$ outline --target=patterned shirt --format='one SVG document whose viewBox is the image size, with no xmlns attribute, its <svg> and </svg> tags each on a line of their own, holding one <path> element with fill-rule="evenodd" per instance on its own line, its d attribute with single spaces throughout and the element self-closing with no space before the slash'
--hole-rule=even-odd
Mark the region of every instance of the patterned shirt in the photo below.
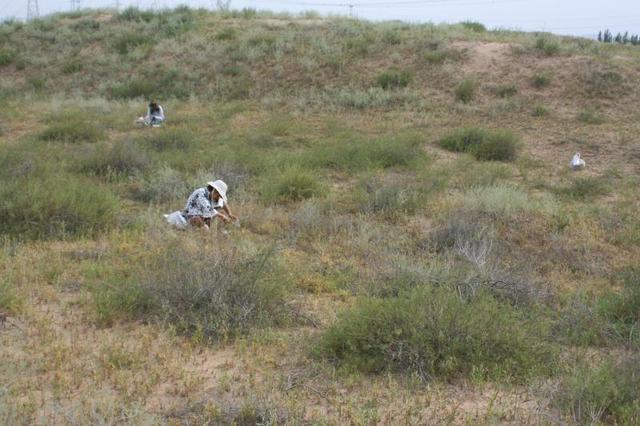
<svg viewBox="0 0 640 426">
<path fill-rule="evenodd" d="M 215 207 L 209 199 L 209 191 L 205 188 L 199 188 L 191 194 L 186 203 L 184 211 L 184 215 L 188 217 L 195 216 L 200 216 L 206 219 L 214 217 L 217 213 L 214 207 Z"/>
</svg>

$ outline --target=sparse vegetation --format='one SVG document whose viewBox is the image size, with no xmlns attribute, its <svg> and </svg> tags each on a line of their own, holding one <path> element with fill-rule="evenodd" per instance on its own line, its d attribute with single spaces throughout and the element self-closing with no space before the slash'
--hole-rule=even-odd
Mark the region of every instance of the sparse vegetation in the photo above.
<svg viewBox="0 0 640 426">
<path fill-rule="evenodd" d="M 487 29 L 479 23 L 445 24 L 382 22 L 230 9 L 226 0 L 217 11 L 180 7 L 173 10 L 85 10 L 0 25 L 0 424 L 351 424 L 638 423 L 639 289 L 637 263 L 640 253 L 636 160 L 640 158 L 636 130 L 639 69 L 635 47 L 568 37 Z M 209 229 L 173 230 L 162 215 L 182 209 L 189 194 L 215 178 L 228 183 L 229 206 L 241 220 L 228 226 L 215 219 Z M 164 106 L 168 120 L 159 128 L 139 128 L 133 124 L 152 96 Z M 588 167 L 576 173 L 566 163 L 577 150 L 583 153 Z"/>
</svg>

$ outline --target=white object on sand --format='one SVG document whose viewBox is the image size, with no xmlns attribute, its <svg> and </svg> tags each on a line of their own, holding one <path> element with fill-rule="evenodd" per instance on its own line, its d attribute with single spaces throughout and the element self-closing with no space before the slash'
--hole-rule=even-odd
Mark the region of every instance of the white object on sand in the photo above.
<svg viewBox="0 0 640 426">
<path fill-rule="evenodd" d="M 573 170 L 578 170 L 583 169 L 586 165 L 585 161 L 581 158 L 581 155 L 578 151 L 572 158 L 570 165 Z"/>
<path fill-rule="evenodd" d="M 169 224 L 179 229 L 186 229 L 188 225 L 188 224 L 184 216 L 183 216 L 181 211 L 176 211 L 174 212 L 169 214 L 165 214 L 164 216 Z"/>
</svg>

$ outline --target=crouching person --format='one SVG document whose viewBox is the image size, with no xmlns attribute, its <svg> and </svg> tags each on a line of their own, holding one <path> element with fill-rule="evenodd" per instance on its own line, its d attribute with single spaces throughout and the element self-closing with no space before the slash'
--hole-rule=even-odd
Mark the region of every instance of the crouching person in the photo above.
<svg viewBox="0 0 640 426">
<path fill-rule="evenodd" d="M 232 213 L 228 205 L 226 195 L 227 187 L 226 183 L 221 180 L 217 180 L 212 182 L 208 182 L 206 187 L 195 190 L 190 196 L 187 201 L 183 214 L 189 224 L 196 227 L 204 227 L 208 229 L 213 218 L 217 217 L 225 223 L 227 223 L 232 220 L 237 220 L 237 216 Z"/>
</svg>

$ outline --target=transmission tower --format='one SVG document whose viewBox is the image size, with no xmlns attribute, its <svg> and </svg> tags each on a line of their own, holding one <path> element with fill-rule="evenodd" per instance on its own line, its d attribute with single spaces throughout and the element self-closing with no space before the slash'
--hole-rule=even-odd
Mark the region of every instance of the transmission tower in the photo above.
<svg viewBox="0 0 640 426">
<path fill-rule="evenodd" d="M 38 0 L 27 0 L 27 20 L 31 20 L 39 18 L 39 9 Z"/>
<path fill-rule="evenodd" d="M 77 11 L 81 8 L 80 7 L 81 0 L 70 0 L 71 10 L 72 12 Z"/>
</svg>

